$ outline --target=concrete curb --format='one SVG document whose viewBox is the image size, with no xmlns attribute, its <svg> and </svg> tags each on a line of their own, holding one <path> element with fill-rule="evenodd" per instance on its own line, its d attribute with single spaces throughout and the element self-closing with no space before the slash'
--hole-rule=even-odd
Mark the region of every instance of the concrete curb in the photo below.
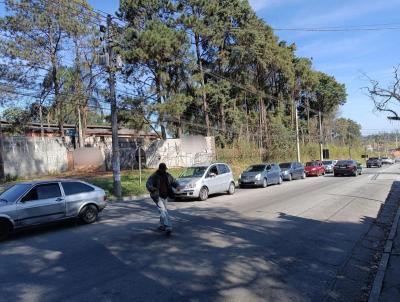
<svg viewBox="0 0 400 302">
<path fill-rule="evenodd" d="M 117 198 L 113 197 L 108 198 L 108 201 L 111 202 L 115 203 L 118 202 L 123 202 L 136 201 L 145 199 L 150 198 L 150 195 L 148 194 L 143 194 L 145 195 L 140 195 L 136 196 L 132 195 L 133 196 L 126 196 L 121 198 Z"/>
<path fill-rule="evenodd" d="M 390 256 L 392 250 L 393 242 L 397 229 L 400 218 L 400 207 L 397 211 L 395 218 L 390 231 L 389 236 L 386 242 L 384 251 L 378 269 L 377 273 L 375 277 L 372 289 L 369 297 L 368 302 L 379 302 L 380 296 L 382 289 L 385 275 Z"/>
</svg>

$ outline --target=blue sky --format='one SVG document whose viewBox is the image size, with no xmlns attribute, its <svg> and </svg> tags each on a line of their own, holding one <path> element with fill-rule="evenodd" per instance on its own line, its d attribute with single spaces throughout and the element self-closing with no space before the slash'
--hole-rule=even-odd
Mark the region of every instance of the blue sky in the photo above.
<svg viewBox="0 0 400 302">
<path fill-rule="evenodd" d="M 389 122 L 383 113 L 374 112 L 372 102 L 361 88 L 368 86 L 365 74 L 372 78 L 380 80 L 384 86 L 390 84 L 393 67 L 400 64 L 400 30 L 386 31 L 329 32 L 299 32 L 277 31 L 276 33 L 281 39 L 291 43 L 295 42 L 298 48 L 298 55 L 312 58 L 316 69 L 323 71 L 335 76 L 339 82 L 346 84 L 348 95 L 347 104 L 341 108 L 341 115 L 355 120 L 362 125 L 364 134 L 374 133 L 385 130 L 400 130 L 400 122 Z M 249 0 L 252 6 L 260 17 L 274 28 L 313 28 L 340 27 L 381 24 L 395 24 L 400 25 L 400 18 L 397 14 L 400 10 L 400 0 L 331 0 L 327 1 L 315 0 Z M 88 0 L 93 7 L 113 14 L 118 8 L 119 0 Z M 394 106 L 400 110 L 400 106 Z"/>
<path fill-rule="evenodd" d="M 362 88 L 368 86 L 365 74 L 372 78 L 380 80 L 385 85 L 390 84 L 393 67 L 400 64 L 400 30 L 386 31 L 329 32 L 297 32 L 277 31 L 276 34 L 282 39 L 290 43 L 295 42 L 298 48 L 298 55 L 313 58 L 315 68 L 335 76 L 339 82 L 346 84 L 348 95 L 347 104 L 341 108 L 341 116 L 354 119 L 362 125 L 364 134 L 373 133 L 384 130 L 400 130 L 400 123 L 387 121 L 385 114 L 375 112 L 372 102 L 366 95 Z M 398 14 L 400 10 L 400 0 L 331 0 L 327 1 L 315 0 L 249 0 L 256 13 L 274 28 L 303 28 L 340 27 L 376 24 L 400 24 L 400 18 Z M 94 7 L 109 12 L 117 11 L 119 0 L 110 1 L 89 0 L 90 4 Z"/>
</svg>

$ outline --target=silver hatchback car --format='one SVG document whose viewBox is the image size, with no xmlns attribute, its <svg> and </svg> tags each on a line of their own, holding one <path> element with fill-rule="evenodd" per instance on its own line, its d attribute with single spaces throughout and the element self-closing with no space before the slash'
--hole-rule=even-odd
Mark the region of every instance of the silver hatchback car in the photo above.
<svg viewBox="0 0 400 302">
<path fill-rule="evenodd" d="M 19 183 L 10 187 L 0 195 L 0 240 L 5 239 L 11 231 L 24 227 L 41 224 L 64 219 L 78 217 L 85 223 L 92 223 L 96 221 L 99 212 L 105 208 L 106 204 L 105 192 L 100 188 L 79 180 L 55 180 L 53 181 L 43 181 Z"/>
<path fill-rule="evenodd" d="M 227 164 L 221 163 L 214 163 L 216 164 L 194 166 L 187 169 L 181 174 L 177 180 L 180 188 L 175 190 L 175 196 L 178 198 L 197 198 L 203 201 L 207 199 L 210 194 L 223 193 L 227 193 L 231 195 L 235 193 L 235 184 L 231 168 Z"/>
</svg>

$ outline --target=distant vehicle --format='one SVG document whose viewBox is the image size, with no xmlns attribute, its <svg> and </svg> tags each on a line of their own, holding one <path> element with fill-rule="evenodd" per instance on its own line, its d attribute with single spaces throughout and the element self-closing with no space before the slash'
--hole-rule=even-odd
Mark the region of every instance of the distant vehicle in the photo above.
<svg viewBox="0 0 400 302">
<path fill-rule="evenodd" d="M 304 167 L 301 163 L 295 162 L 289 162 L 285 163 L 280 163 L 279 166 L 280 167 L 283 180 L 292 181 L 290 180 L 298 179 L 302 179 L 306 178 L 306 175 Z"/>
<path fill-rule="evenodd" d="M 400 163 L 400 157 L 396 157 L 395 159 L 395 163 Z"/>
<path fill-rule="evenodd" d="M 190 199 L 194 198 L 203 201 L 207 200 L 210 194 L 225 193 L 232 195 L 235 193 L 235 183 L 231 169 L 226 163 L 216 163 L 209 165 L 201 165 L 188 168 L 181 174 L 177 180 L 180 186 L 179 189 L 174 190 L 176 198 L 188 198 Z"/>
<path fill-rule="evenodd" d="M 361 164 L 354 160 L 342 160 L 338 161 L 334 168 L 334 176 L 348 175 L 357 176 L 362 174 L 363 169 Z"/>
<path fill-rule="evenodd" d="M 105 192 L 100 188 L 79 180 L 56 180 L 52 181 L 42 181 L 18 183 L 10 187 L 0 195 L 0 240 L 4 239 L 14 230 L 22 228 L 70 218 L 79 217 L 84 223 L 92 223 L 96 221 L 99 212 L 105 208 L 106 204 Z"/>
<path fill-rule="evenodd" d="M 263 164 L 253 165 L 247 168 L 239 177 L 239 183 L 240 187 L 254 187 L 259 186 L 264 188 L 271 184 L 282 184 L 283 181 L 280 168 L 278 164 L 273 164 L 265 163 Z"/>
<path fill-rule="evenodd" d="M 325 168 L 325 172 L 328 173 L 333 173 L 334 167 L 337 162 L 337 160 L 327 160 L 323 161 L 323 164 Z"/>
<path fill-rule="evenodd" d="M 305 171 L 307 176 L 315 176 L 319 177 L 321 175 L 325 175 L 325 169 L 323 163 L 320 161 L 310 161 L 312 162 L 307 162 L 305 166 Z"/>
<path fill-rule="evenodd" d="M 381 157 L 382 164 L 394 164 L 394 160 L 388 157 Z"/>
<path fill-rule="evenodd" d="M 382 162 L 380 158 L 376 157 L 372 157 L 368 159 L 366 163 L 367 168 L 376 167 L 380 167 L 378 168 L 382 167 Z"/>
</svg>

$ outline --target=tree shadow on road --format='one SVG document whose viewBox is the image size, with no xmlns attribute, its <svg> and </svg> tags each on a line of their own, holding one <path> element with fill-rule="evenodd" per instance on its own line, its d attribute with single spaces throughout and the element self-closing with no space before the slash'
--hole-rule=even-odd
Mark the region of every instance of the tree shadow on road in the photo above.
<svg viewBox="0 0 400 302">
<path fill-rule="evenodd" d="M 261 211 L 247 215 L 216 205 L 208 208 L 195 205 L 172 211 L 175 231 L 169 239 L 162 234 L 152 231 L 158 220 L 154 205 L 150 200 L 131 203 L 119 203 L 107 208 L 99 223 L 87 226 L 72 227 L 68 224 L 45 231 L 40 229 L 14 237 L 0 246 L 0 279 L 0 294 L 4 301 L 59 301 L 63 300 L 76 301 L 302 301 L 322 301 L 332 296 L 339 301 L 344 301 L 340 293 L 331 294 L 338 275 L 342 273 L 351 256 L 351 252 L 370 230 L 374 221 L 374 217 L 362 217 L 358 223 L 322 221 L 280 213 L 276 217 Z"/>
</svg>

